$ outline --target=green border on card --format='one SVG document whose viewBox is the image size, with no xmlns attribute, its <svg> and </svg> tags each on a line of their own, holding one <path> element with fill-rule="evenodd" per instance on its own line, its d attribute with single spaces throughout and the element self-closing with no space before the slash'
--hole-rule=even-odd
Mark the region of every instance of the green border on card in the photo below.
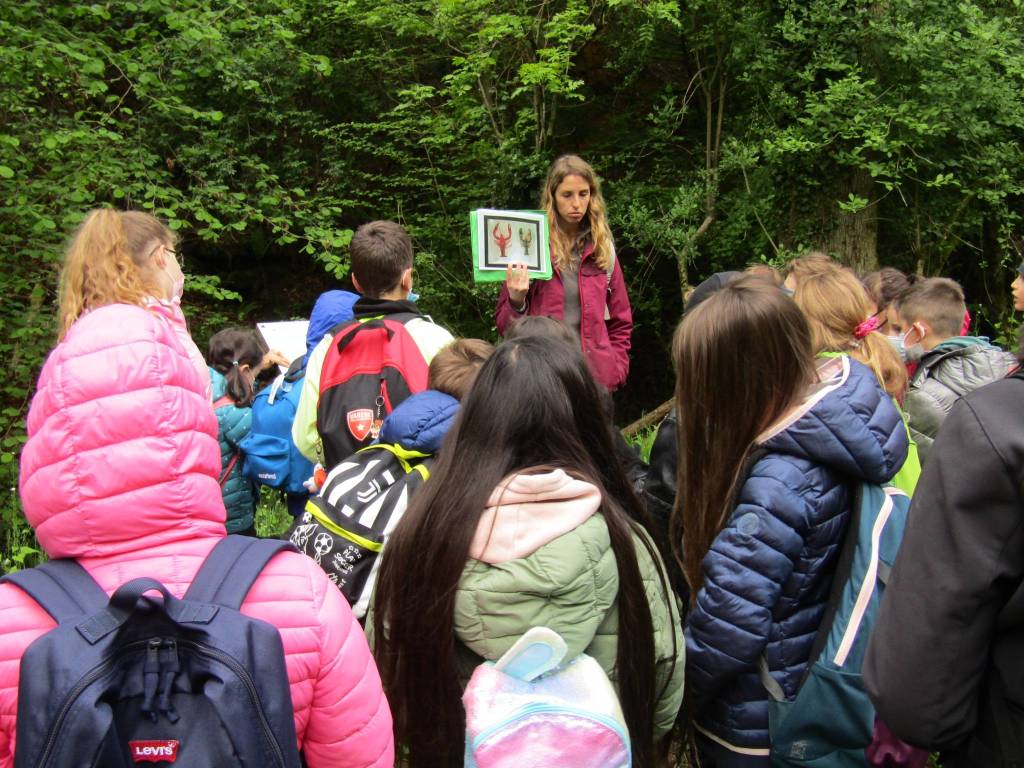
<svg viewBox="0 0 1024 768">
<path fill-rule="evenodd" d="M 550 251 L 548 222 L 544 211 L 537 210 L 478 209 L 470 212 L 469 216 L 471 240 L 471 246 L 474 280 L 478 282 L 500 282 L 506 280 L 506 272 L 502 270 L 485 270 L 478 267 L 480 255 L 480 246 L 478 233 L 479 223 L 479 210 L 497 211 L 511 215 L 526 213 L 544 217 L 541 221 L 540 259 L 542 268 L 538 270 L 529 270 L 529 277 L 533 279 L 550 280 L 553 274 Z"/>
</svg>

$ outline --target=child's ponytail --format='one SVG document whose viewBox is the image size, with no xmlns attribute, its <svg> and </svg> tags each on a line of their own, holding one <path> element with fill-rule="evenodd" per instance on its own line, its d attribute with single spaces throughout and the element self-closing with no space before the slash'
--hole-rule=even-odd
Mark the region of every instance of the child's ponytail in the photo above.
<svg viewBox="0 0 1024 768">
<path fill-rule="evenodd" d="M 859 340 L 859 345 L 853 352 L 851 356 L 868 366 L 890 396 L 901 402 L 907 386 L 907 371 L 894 347 L 880 332 L 873 330 Z"/>
<path fill-rule="evenodd" d="M 253 384 L 254 378 L 266 351 L 256 333 L 248 329 L 233 328 L 220 331 L 209 339 L 209 364 L 225 377 L 226 385 L 224 394 L 232 399 L 238 407 L 247 407 L 251 404 L 255 394 Z"/>
<path fill-rule="evenodd" d="M 89 213 L 73 235 L 68 245 L 61 274 L 58 322 L 58 338 L 62 339 L 72 324 L 88 310 L 114 303 L 143 305 L 146 297 L 155 293 L 143 267 L 149 254 L 147 250 L 161 243 L 174 243 L 173 236 L 169 229 L 153 216 L 138 212 L 122 212 L 111 209 L 95 209 Z"/>
</svg>

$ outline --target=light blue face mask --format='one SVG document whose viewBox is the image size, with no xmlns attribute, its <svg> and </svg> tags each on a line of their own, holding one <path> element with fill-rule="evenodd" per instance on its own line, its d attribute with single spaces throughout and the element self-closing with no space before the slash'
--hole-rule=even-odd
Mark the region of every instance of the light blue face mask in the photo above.
<svg viewBox="0 0 1024 768">
<path fill-rule="evenodd" d="M 899 354 L 904 362 L 916 362 L 920 360 L 924 353 L 924 351 L 920 344 L 910 345 L 906 345 L 906 337 L 913 328 L 913 327 L 902 334 L 886 337 Z"/>
<path fill-rule="evenodd" d="M 407 296 L 407 300 L 411 302 L 416 302 L 420 295 L 414 292 L 410 292 Z"/>
<path fill-rule="evenodd" d="M 791 298 L 795 295 L 794 289 L 789 288 L 783 285 L 779 287 L 783 294 Z"/>
<path fill-rule="evenodd" d="M 905 362 L 907 361 L 907 355 L 904 340 L 904 335 L 899 334 L 895 335 L 886 335 L 886 339 L 899 354 L 902 360 Z"/>
</svg>

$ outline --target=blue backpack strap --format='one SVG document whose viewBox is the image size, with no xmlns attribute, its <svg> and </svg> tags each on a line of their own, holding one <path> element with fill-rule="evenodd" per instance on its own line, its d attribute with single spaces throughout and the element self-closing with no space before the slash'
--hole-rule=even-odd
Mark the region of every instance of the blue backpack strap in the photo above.
<svg viewBox="0 0 1024 768">
<path fill-rule="evenodd" d="M 274 539 L 260 539 L 239 535 L 228 535 L 217 544 L 206 559 L 183 598 L 203 603 L 212 603 L 236 610 L 240 607 L 252 585 L 271 558 L 283 551 L 298 551 L 290 541 Z"/>
<path fill-rule="evenodd" d="M 102 611 L 107 606 L 108 596 L 82 566 L 72 559 L 61 559 L 47 562 L 37 567 L 5 575 L 0 581 L 14 584 L 30 596 L 60 624 Z"/>
</svg>

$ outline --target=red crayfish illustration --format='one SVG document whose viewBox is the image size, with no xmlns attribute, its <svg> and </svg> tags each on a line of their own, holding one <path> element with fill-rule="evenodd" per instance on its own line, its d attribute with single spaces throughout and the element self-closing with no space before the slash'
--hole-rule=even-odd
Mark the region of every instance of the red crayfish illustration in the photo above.
<svg viewBox="0 0 1024 768">
<path fill-rule="evenodd" d="M 506 258 L 506 250 L 512 239 L 512 235 L 511 224 L 507 225 L 508 229 L 507 234 L 500 233 L 500 223 L 497 223 L 492 231 L 492 236 L 499 250 L 501 259 Z"/>
</svg>

